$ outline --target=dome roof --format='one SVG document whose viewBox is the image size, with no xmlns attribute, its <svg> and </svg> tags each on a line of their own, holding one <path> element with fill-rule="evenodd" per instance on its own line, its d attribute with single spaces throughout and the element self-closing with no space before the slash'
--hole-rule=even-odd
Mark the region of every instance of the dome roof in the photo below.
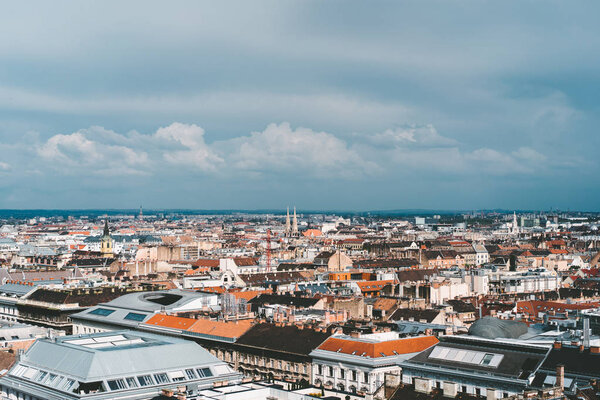
<svg viewBox="0 0 600 400">
<path fill-rule="evenodd" d="M 486 316 L 474 322 L 468 330 L 469 335 L 477 336 L 489 339 L 504 338 L 510 338 L 515 339 L 528 332 L 528 327 L 524 322 L 509 320 L 504 320 L 488 316 Z"/>
</svg>

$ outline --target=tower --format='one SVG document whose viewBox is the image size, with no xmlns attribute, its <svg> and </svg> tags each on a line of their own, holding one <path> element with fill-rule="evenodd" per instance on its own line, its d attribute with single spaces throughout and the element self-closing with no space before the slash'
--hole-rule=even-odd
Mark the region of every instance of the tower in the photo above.
<svg viewBox="0 0 600 400">
<path fill-rule="evenodd" d="M 298 227 L 296 211 L 296 207 L 294 207 L 293 221 L 292 228 L 292 236 L 297 236 L 298 234 Z"/>
<path fill-rule="evenodd" d="M 103 235 L 101 241 L 101 252 L 103 257 L 112 257 L 113 253 L 112 238 L 111 238 L 107 220 L 105 220 L 105 223 Z"/>
<path fill-rule="evenodd" d="M 139 219 L 139 220 L 143 220 L 143 210 L 141 205 L 140 204 Z"/>
<path fill-rule="evenodd" d="M 518 234 L 519 231 L 518 226 L 516 212 L 513 213 L 512 231 L 513 234 Z"/>
<path fill-rule="evenodd" d="M 291 232 L 290 215 L 289 211 L 289 207 L 288 205 L 287 210 L 285 226 L 285 236 L 289 236 Z"/>
</svg>

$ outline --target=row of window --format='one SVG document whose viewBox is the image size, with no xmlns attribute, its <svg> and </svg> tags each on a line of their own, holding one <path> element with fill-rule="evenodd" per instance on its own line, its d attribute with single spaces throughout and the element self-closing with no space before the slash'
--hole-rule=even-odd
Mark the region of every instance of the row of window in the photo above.
<svg viewBox="0 0 600 400">
<path fill-rule="evenodd" d="M 336 376 L 335 372 L 337 368 L 331 366 L 327 366 L 317 365 L 317 374 L 329 377 L 335 378 Z M 358 381 L 359 375 L 360 373 L 362 376 L 362 381 L 368 384 L 369 380 L 369 372 L 361 372 L 354 370 L 348 371 L 349 375 L 349 379 L 352 381 Z M 337 369 L 339 379 L 346 379 L 346 370 L 342 368 Z"/>
<path fill-rule="evenodd" d="M 122 379 L 108 380 L 107 383 L 111 390 L 121 390 L 129 388 L 134 388 L 154 385 L 155 384 L 159 385 L 174 382 L 179 382 L 189 380 L 194 380 L 199 378 L 212 377 L 213 374 L 210 368 L 190 368 L 183 371 L 173 371 L 165 373 L 159 373 L 151 375 L 144 375 L 136 377 L 129 377 Z"/>
<path fill-rule="evenodd" d="M 19 365 L 10 373 L 15 376 L 19 376 L 39 383 L 45 385 L 54 387 L 60 390 L 67 391 L 71 390 L 75 384 L 75 380 L 59 375 L 45 371 L 20 365 Z"/>
<path fill-rule="evenodd" d="M 261 357 L 253 356 L 246 356 L 242 355 L 240 358 L 241 362 L 249 363 L 258 366 L 267 366 L 271 368 L 277 368 L 281 370 L 292 371 L 298 373 L 300 369 L 299 364 L 293 363 L 286 363 L 284 366 L 281 360 L 276 361 L 272 359 L 262 359 Z M 303 372 L 308 373 L 307 365 L 303 365 Z"/>
<path fill-rule="evenodd" d="M 134 377 L 129 377 L 121 379 L 107 380 L 108 387 L 112 390 L 121 390 L 129 388 L 133 388 L 170 383 L 209 377 L 214 375 L 208 366 L 204 368 L 192 368 L 164 373 L 158 373 L 151 375 L 145 375 Z M 19 376 L 46 386 L 51 386 L 63 391 L 70 391 L 74 386 L 76 382 L 71 379 L 45 371 L 21 365 L 17 365 L 11 374 L 15 376 Z"/>
</svg>

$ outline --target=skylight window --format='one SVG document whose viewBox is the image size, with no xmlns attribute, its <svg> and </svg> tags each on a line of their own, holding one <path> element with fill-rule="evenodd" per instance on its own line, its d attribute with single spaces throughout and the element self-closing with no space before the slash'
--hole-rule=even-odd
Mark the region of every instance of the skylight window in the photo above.
<svg viewBox="0 0 600 400">
<path fill-rule="evenodd" d="M 467 364 L 478 365 L 486 367 L 497 367 L 503 359 L 504 355 L 471 350 L 464 350 L 452 349 L 441 346 L 436 346 L 430 354 L 428 358 L 446 361 L 452 361 Z"/>
<path fill-rule="evenodd" d="M 87 314 L 89 314 L 101 316 L 108 316 L 114 312 L 116 310 L 112 310 L 104 308 L 97 308 L 92 310 Z"/>
<path fill-rule="evenodd" d="M 134 321 L 141 322 L 146 318 L 146 314 L 142 314 L 130 312 L 123 318 L 126 320 L 130 320 Z"/>
<path fill-rule="evenodd" d="M 493 354 L 488 353 L 486 354 L 485 354 L 481 362 L 481 366 L 482 365 L 486 366 L 490 364 L 494 356 Z"/>
</svg>

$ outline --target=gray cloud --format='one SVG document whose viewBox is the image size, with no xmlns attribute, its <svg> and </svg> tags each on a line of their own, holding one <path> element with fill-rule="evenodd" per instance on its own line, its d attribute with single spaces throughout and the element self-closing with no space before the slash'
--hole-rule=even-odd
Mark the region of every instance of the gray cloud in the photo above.
<svg viewBox="0 0 600 400">
<path fill-rule="evenodd" d="M 161 206 L 198 206 L 192 199 L 207 198 L 207 207 L 220 206 L 239 198 L 234 207 L 262 206 L 266 199 L 277 203 L 293 197 L 318 207 L 501 206 L 543 207 L 549 197 L 566 206 L 575 201 L 582 207 L 597 208 L 598 166 L 595 149 L 600 145 L 600 114 L 595 94 L 600 90 L 600 30 L 596 16 L 600 10 L 598 3 L 534 2 L 391 2 L 374 6 L 356 1 L 260 1 L 103 2 L 11 3 L 0 14 L 0 170 L 5 206 L 86 206 L 97 201 L 117 207 L 150 196 Z M 555 188 L 560 184 L 568 194 L 584 186 L 593 191 L 582 199 L 558 198 Z M 202 185 L 215 189 L 209 193 L 198 188 Z M 521 193 L 536 189 L 536 196 Z"/>
</svg>

